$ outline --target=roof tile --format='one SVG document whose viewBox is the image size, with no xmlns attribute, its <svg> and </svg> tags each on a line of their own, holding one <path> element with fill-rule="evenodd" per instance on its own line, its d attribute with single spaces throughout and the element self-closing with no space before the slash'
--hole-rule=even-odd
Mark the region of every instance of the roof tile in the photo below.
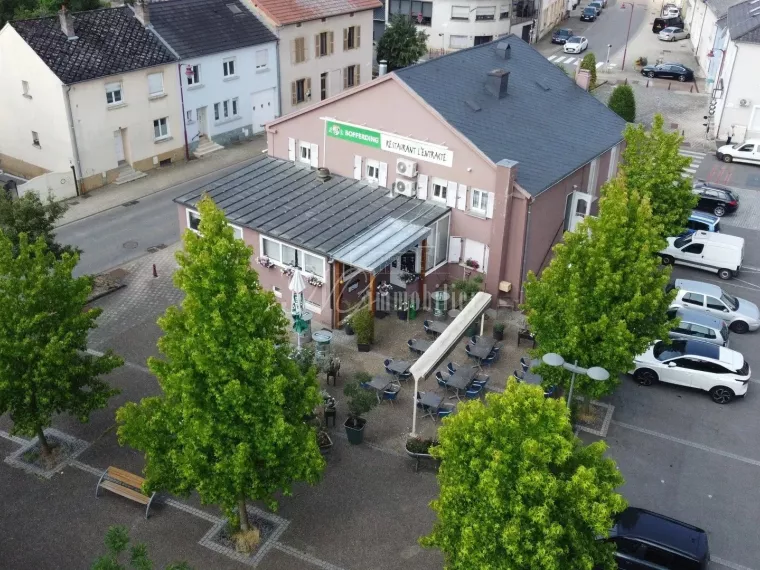
<svg viewBox="0 0 760 570">
<path fill-rule="evenodd" d="M 380 0 L 247 0 L 253 2 L 254 6 L 260 9 L 265 13 L 278 25 L 284 25 L 313 20 L 354 12 L 378 8 L 384 6 Z"/>
</svg>

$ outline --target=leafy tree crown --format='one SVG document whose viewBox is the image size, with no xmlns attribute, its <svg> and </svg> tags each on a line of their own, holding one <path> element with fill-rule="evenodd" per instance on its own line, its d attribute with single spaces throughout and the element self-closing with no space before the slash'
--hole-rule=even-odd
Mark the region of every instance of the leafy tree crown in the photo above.
<svg viewBox="0 0 760 570">
<path fill-rule="evenodd" d="M 389 24 L 377 45 L 377 61 L 387 60 L 389 71 L 406 67 L 415 63 L 427 52 L 427 33 L 423 31 L 418 31 L 415 23 L 409 16 L 398 14 L 391 16 Z"/>
<path fill-rule="evenodd" d="M 622 84 L 615 87 L 610 97 L 608 104 L 609 108 L 629 123 L 635 122 L 636 110 L 635 97 L 632 87 L 626 84 Z"/>
</svg>

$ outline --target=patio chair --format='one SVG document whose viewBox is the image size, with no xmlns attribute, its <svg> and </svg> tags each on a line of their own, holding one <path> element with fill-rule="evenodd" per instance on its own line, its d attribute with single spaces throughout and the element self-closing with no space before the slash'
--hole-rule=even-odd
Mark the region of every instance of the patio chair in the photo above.
<svg viewBox="0 0 760 570">
<path fill-rule="evenodd" d="M 389 365 L 394 361 L 391 359 L 385 359 L 384 362 L 385 371 L 390 374 L 392 375 L 396 375 L 395 374 L 392 370 L 389 369 Z"/>
<path fill-rule="evenodd" d="M 452 414 L 456 409 L 454 404 L 442 403 L 437 412 L 438 419 L 441 419 Z"/>
<path fill-rule="evenodd" d="M 408 380 L 412 375 L 410 371 L 408 370 L 404 372 L 397 375 L 398 379 L 401 380 Z"/>
<path fill-rule="evenodd" d="M 361 382 L 360 385 L 360 387 L 366 390 L 370 390 L 373 389 L 369 384 L 368 382 Z"/>
<path fill-rule="evenodd" d="M 525 358 L 526 357 L 521 357 L 520 362 L 521 367 L 523 371 L 523 372 L 527 372 L 529 369 L 531 364 L 529 359 Z"/>
<path fill-rule="evenodd" d="M 406 342 L 411 352 L 418 354 L 420 354 L 419 350 L 415 348 L 415 343 L 414 339 L 410 339 Z"/>
<path fill-rule="evenodd" d="M 388 389 L 383 392 L 383 397 L 381 398 L 385 401 L 389 401 L 393 405 L 398 396 L 400 392 L 400 388 L 396 389 Z"/>
<path fill-rule="evenodd" d="M 480 385 L 484 390 L 487 384 L 490 380 L 490 376 L 486 375 L 487 376 L 478 376 L 473 380 L 472 384 L 473 386 Z"/>
<path fill-rule="evenodd" d="M 473 335 L 470 339 L 469 343 L 476 345 L 479 338 L 479 336 L 477 335 Z"/>
<path fill-rule="evenodd" d="M 465 392 L 465 396 L 469 399 L 475 399 L 479 397 L 483 391 L 483 386 L 479 385 L 472 385 L 472 387 Z"/>
<path fill-rule="evenodd" d="M 456 371 L 456 367 L 459 365 L 450 361 L 447 365 L 447 369 L 450 374 L 454 374 Z"/>
<path fill-rule="evenodd" d="M 513 375 L 518 381 L 522 381 L 524 378 L 524 372 L 522 371 L 514 370 Z"/>
<path fill-rule="evenodd" d="M 434 330 L 433 332 L 429 327 L 430 327 L 430 322 L 427 320 L 426 319 L 423 323 L 423 327 L 426 333 L 429 334 L 434 334 Z"/>
<path fill-rule="evenodd" d="M 468 357 L 478 361 L 481 359 L 478 356 L 471 354 L 471 348 L 469 347 L 473 346 L 469 344 L 465 346 L 465 349 Z"/>
<path fill-rule="evenodd" d="M 436 379 L 439 386 L 445 388 L 443 389 L 448 389 L 448 385 L 441 372 L 437 371 L 435 374 Z"/>
<path fill-rule="evenodd" d="M 557 390 L 557 386 L 550 386 L 544 393 L 544 397 L 547 398 L 552 398 L 554 397 Z"/>
<path fill-rule="evenodd" d="M 497 359 L 497 355 L 492 353 L 486 358 L 481 360 L 481 366 L 489 366 L 493 364 Z"/>
</svg>

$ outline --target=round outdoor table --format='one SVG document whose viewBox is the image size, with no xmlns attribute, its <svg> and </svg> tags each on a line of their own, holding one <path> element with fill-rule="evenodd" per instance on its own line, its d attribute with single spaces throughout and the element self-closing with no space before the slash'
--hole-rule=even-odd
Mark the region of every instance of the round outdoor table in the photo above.
<svg viewBox="0 0 760 570">
<path fill-rule="evenodd" d="M 448 311 L 448 316 L 453 319 L 457 317 L 460 313 L 461 311 L 457 309 L 452 309 Z"/>
<path fill-rule="evenodd" d="M 445 310 L 446 304 L 450 298 L 450 294 L 444 291 L 435 291 L 431 296 L 433 299 L 435 304 L 434 307 L 434 317 L 441 317 L 445 315 Z"/>
<path fill-rule="evenodd" d="M 330 352 L 331 348 L 330 346 L 333 333 L 326 330 L 318 330 L 313 333 L 312 337 L 316 344 L 315 347 L 315 357 L 326 357 Z"/>
<path fill-rule="evenodd" d="M 301 341 L 303 343 L 310 343 L 312 340 L 311 326 L 311 322 L 313 317 L 312 313 L 308 311 L 304 311 L 301 315 L 301 320 L 305 322 L 307 326 L 304 332 L 300 333 Z"/>
</svg>

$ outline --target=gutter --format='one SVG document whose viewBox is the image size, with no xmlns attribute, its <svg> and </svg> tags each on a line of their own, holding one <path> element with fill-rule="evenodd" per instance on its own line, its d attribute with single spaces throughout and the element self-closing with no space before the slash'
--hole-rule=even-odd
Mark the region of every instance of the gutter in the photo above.
<svg viewBox="0 0 760 570">
<path fill-rule="evenodd" d="M 75 183 L 82 180 L 83 176 L 77 142 L 75 128 L 71 106 L 69 93 L 71 89 L 71 85 L 63 85 L 64 95 L 64 99 L 66 114 L 70 132 L 74 157 L 75 169 Z M 76 184 L 78 194 L 79 190 L 80 184 Z M 77 170 L 79 174 L 77 180 Z"/>
<path fill-rule="evenodd" d="M 727 84 L 724 87 L 724 103 L 721 110 L 721 114 L 720 118 L 716 132 L 716 139 L 719 135 L 720 129 L 722 123 L 725 107 L 725 97 L 727 96 L 728 92 L 735 68 L 738 57 L 739 45 L 736 41 L 734 43 L 736 47 L 733 61 Z M 720 75 L 726 55 L 724 50 L 719 72 L 718 81 L 721 79 Z"/>
<path fill-rule="evenodd" d="M 182 62 L 178 62 L 178 66 L 179 88 L 181 98 L 182 120 L 184 139 L 185 153 L 186 161 L 190 161 L 188 140 L 186 118 L 186 114 L 184 102 L 184 86 L 182 78 Z"/>
</svg>

